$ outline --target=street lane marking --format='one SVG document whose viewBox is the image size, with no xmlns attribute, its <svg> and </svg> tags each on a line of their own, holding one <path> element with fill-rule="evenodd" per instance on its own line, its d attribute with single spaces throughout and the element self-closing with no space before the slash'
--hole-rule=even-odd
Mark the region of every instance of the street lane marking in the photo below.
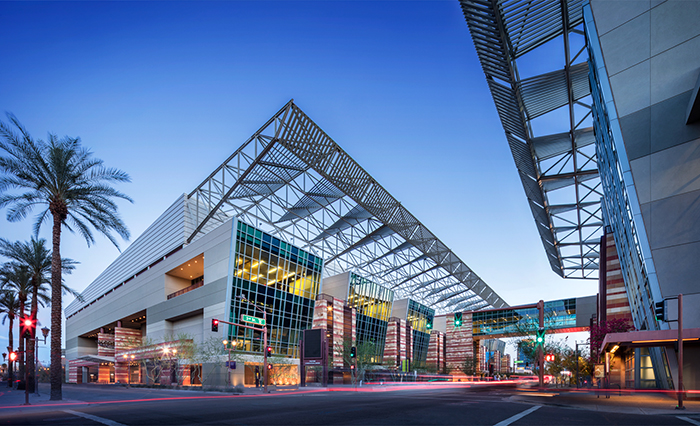
<svg viewBox="0 0 700 426">
<path fill-rule="evenodd" d="M 540 408 L 542 407 L 540 406 L 534 406 L 529 409 L 522 412 L 511 417 L 496 424 L 495 426 L 507 426 L 524 417 L 530 414 Z"/>
<path fill-rule="evenodd" d="M 677 418 L 688 422 L 696 426 L 700 426 L 700 422 L 689 418 L 687 417 L 677 416 Z"/>
<path fill-rule="evenodd" d="M 104 424 L 108 426 L 126 426 L 126 425 L 104 418 L 76 411 L 70 410 L 63 410 L 63 412 L 95 421 L 96 422 Z"/>
</svg>

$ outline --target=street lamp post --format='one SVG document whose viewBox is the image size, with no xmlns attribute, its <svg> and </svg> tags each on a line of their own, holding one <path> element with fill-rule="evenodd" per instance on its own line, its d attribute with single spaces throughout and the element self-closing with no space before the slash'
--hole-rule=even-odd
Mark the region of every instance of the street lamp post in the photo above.
<svg viewBox="0 0 700 426">
<path fill-rule="evenodd" d="M 172 371 L 173 367 L 172 362 L 172 358 L 171 354 L 176 356 L 177 351 L 178 350 L 174 348 L 170 349 L 164 346 L 163 350 L 165 355 L 167 355 L 168 359 L 168 366 L 170 370 L 170 378 L 172 382 Z M 179 365 L 177 365 L 177 368 L 179 368 Z M 177 378 L 177 374 L 176 372 L 176 376 Z M 180 383 L 175 383 L 178 384 Z"/>
<path fill-rule="evenodd" d="M 130 355 L 124 354 L 123 357 L 126 360 L 127 364 L 127 369 L 128 381 L 127 388 L 130 388 L 131 376 L 131 367 L 135 357 L 135 355 Z"/>
<path fill-rule="evenodd" d="M 263 367 L 264 393 L 268 393 L 268 371 L 267 348 L 267 328 L 266 311 L 258 307 L 243 297 L 242 295 L 237 296 L 240 300 L 249 304 L 255 308 L 255 309 L 263 314 L 263 319 L 264 325 L 262 330 L 263 334 Z"/>
<path fill-rule="evenodd" d="M 38 379 L 38 347 L 39 339 L 34 338 L 35 344 L 34 358 L 35 370 L 35 392 L 37 396 L 40 396 L 39 392 Z M 50 329 L 46 326 L 41 329 L 44 340 L 44 344 L 46 344 L 47 337 L 50 331 Z"/>
<path fill-rule="evenodd" d="M 579 354 L 578 345 L 585 346 L 587 345 L 590 346 L 590 343 L 582 342 L 583 343 L 575 342 L 575 347 L 576 367 L 576 380 L 577 388 L 579 388 L 580 381 L 579 374 L 579 357 L 578 352 Z"/>
<path fill-rule="evenodd" d="M 237 341 L 232 341 L 224 340 L 221 342 L 225 345 L 224 346 L 228 353 L 228 362 L 226 371 L 227 377 L 227 383 L 230 387 L 232 385 L 230 376 L 231 362 L 231 349 L 235 350 L 237 346 Z"/>
<path fill-rule="evenodd" d="M 13 369 L 14 359 L 13 360 L 12 357 L 13 352 L 11 346 L 8 346 L 7 349 L 10 357 L 8 365 L 8 387 L 12 387 L 13 386 L 14 378 L 14 367 Z"/>
</svg>

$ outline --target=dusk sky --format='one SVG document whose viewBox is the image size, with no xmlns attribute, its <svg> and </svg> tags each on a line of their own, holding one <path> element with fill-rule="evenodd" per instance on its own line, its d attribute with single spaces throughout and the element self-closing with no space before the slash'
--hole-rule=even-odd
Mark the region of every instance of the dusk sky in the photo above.
<svg viewBox="0 0 700 426">
<path fill-rule="evenodd" d="M 87 2 L 0 2 L 0 41 L 3 51 L 0 72 L 0 112 L 13 112 L 36 138 L 45 139 L 48 133 L 77 137 L 110 167 L 117 167 L 130 174 L 132 182 L 117 187 L 134 199 L 134 204 L 120 203 L 120 212 L 134 240 L 182 193 L 190 192 L 290 98 L 389 192 L 431 230 L 510 305 L 596 294 L 597 280 L 562 280 L 550 268 L 458 1 L 421 2 Z M 117 249 L 103 236 L 89 249 L 83 238 L 63 231 L 62 255 L 81 262 L 76 271 L 64 278 L 70 287 L 83 291 L 118 255 Z M 4 208 L 0 212 L 0 236 L 10 240 L 29 240 L 34 218 L 9 224 Z M 7 321 L 0 329 L 0 347 L 7 347 Z M 39 315 L 42 325 L 50 326 L 48 308 Z M 43 227 L 41 234 L 50 244 L 50 227 Z M 546 67 L 547 55 L 541 55 L 542 62 L 531 65 Z M 40 351 L 40 360 L 48 360 L 48 351 Z M 66 307 L 73 297 L 63 297 Z"/>
</svg>

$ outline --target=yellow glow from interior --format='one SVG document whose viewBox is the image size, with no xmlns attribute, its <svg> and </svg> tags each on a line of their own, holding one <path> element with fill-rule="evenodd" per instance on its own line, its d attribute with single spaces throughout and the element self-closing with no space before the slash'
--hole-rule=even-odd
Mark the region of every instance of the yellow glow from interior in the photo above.
<svg viewBox="0 0 700 426">
<path fill-rule="evenodd" d="M 675 342 L 679 340 L 677 339 L 664 339 L 660 340 L 648 340 L 636 341 L 632 341 L 633 344 L 656 343 Z M 700 340 L 700 338 L 684 338 L 683 341 L 687 341 Z"/>
</svg>

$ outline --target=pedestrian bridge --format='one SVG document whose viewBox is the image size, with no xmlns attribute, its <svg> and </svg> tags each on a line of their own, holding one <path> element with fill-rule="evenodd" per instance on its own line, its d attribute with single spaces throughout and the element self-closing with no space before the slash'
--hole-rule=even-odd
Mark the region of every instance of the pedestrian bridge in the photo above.
<svg viewBox="0 0 700 426">
<path fill-rule="evenodd" d="M 539 327 L 539 312 L 535 304 L 513 307 L 476 311 L 472 312 L 472 332 L 474 339 L 487 339 L 507 337 L 534 333 Z M 593 296 L 548 301 L 544 302 L 544 325 L 547 333 L 565 333 L 589 331 L 591 317 L 596 313 L 597 296 Z"/>
</svg>

